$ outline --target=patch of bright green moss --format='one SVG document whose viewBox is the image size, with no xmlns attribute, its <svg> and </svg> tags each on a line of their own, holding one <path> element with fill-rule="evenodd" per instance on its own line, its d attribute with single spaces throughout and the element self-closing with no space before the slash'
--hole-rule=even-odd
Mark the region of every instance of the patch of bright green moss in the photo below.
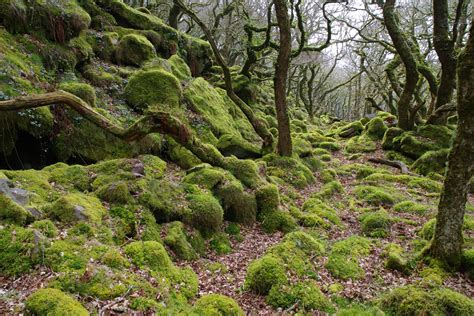
<svg viewBox="0 0 474 316">
<path fill-rule="evenodd" d="M 283 284 L 281 285 L 272 287 L 266 299 L 270 305 L 276 308 L 288 308 L 292 306 L 296 303 L 298 303 L 298 311 L 307 311 L 316 310 L 320 312 L 325 311 L 327 312 L 332 311 L 332 305 L 329 299 L 322 293 L 317 284 L 313 281 L 303 281 L 290 285 Z"/>
<path fill-rule="evenodd" d="M 173 222 L 166 226 L 166 235 L 163 240 L 166 245 L 171 248 L 173 252 L 178 258 L 186 260 L 191 260 L 197 258 L 198 256 L 193 247 L 189 242 L 184 226 L 181 222 Z"/>
<path fill-rule="evenodd" d="M 368 239 L 358 236 L 352 236 L 337 242 L 333 245 L 326 267 L 334 277 L 344 280 L 351 279 L 359 279 L 363 278 L 365 274 L 364 270 L 360 267 L 359 262 L 360 258 L 369 254 L 372 244 Z"/>
<path fill-rule="evenodd" d="M 119 42 L 115 52 L 115 56 L 118 63 L 125 65 L 137 66 L 141 66 L 144 62 L 156 56 L 156 52 L 154 47 L 152 43 L 144 36 L 136 34 L 128 34 L 121 38 L 120 42 Z"/>
<path fill-rule="evenodd" d="M 88 221 L 96 224 L 100 224 L 103 216 L 107 213 L 99 200 L 95 197 L 79 193 L 71 193 L 63 196 L 47 207 L 47 213 L 51 216 L 65 223 L 71 223 L 79 221 Z"/>
<path fill-rule="evenodd" d="M 37 291 L 28 297 L 25 304 L 25 309 L 30 313 L 36 315 L 65 315 L 88 316 L 89 312 L 76 300 L 57 289 L 45 288 Z"/>
<path fill-rule="evenodd" d="M 364 134 L 360 136 L 356 136 L 350 139 L 347 143 L 345 147 L 346 152 L 351 153 L 372 152 L 376 150 L 376 143 L 366 134 Z"/>
<path fill-rule="evenodd" d="M 223 295 L 217 294 L 208 294 L 203 296 L 196 301 L 194 305 L 194 312 L 199 315 L 211 316 L 212 315 L 244 316 L 244 312 L 234 300 L 230 298 Z"/>
<path fill-rule="evenodd" d="M 411 285 L 396 288 L 389 292 L 380 296 L 377 301 L 379 307 L 386 312 L 392 315 L 419 315 L 423 314 L 438 315 L 445 315 L 449 314 L 458 315 L 470 315 L 474 313 L 474 300 L 451 290 L 442 288 L 434 289 L 430 291 Z"/>
<path fill-rule="evenodd" d="M 409 200 L 405 201 L 403 201 L 398 203 L 393 206 L 393 210 L 397 212 L 416 214 L 423 214 L 429 211 L 431 207 Z"/>
<path fill-rule="evenodd" d="M 59 89 L 63 90 L 72 94 L 80 98 L 88 104 L 89 106 L 94 107 L 96 106 L 96 96 L 95 89 L 91 86 L 89 84 L 76 82 L 64 82 L 59 85 Z"/>
<path fill-rule="evenodd" d="M 377 186 L 360 185 L 355 188 L 354 192 L 356 197 L 371 205 L 391 205 L 400 201 L 404 198 L 401 194 L 390 188 Z"/>
<path fill-rule="evenodd" d="M 58 233 L 58 230 L 55 225 L 51 220 L 47 219 L 43 220 L 36 221 L 30 226 L 35 229 L 39 230 L 45 237 L 52 238 L 56 237 Z"/>
<path fill-rule="evenodd" d="M 149 71 L 140 71 L 134 74 L 130 79 L 124 91 L 124 95 L 128 103 L 134 108 L 141 111 L 144 111 L 151 106 L 155 106 L 161 110 L 168 111 L 180 111 L 179 104 L 182 92 L 179 81 L 175 76 L 168 72 L 161 70 L 151 70 Z"/>
<path fill-rule="evenodd" d="M 386 237 L 389 233 L 391 225 L 393 220 L 385 209 L 380 209 L 379 211 L 366 213 L 361 216 L 361 227 L 363 232 L 367 235 L 373 237 Z"/>
<path fill-rule="evenodd" d="M 267 163 L 267 171 L 268 175 L 274 176 L 280 178 L 286 182 L 292 185 L 296 188 L 303 188 L 315 181 L 314 177 L 310 169 L 307 167 L 296 158 L 286 157 L 279 156 L 275 154 L 268 154 L 261 159 Z"/>
<path fill-rule="evenodd" d="M 287 279 L 284 268 L 282 262 L 273 256 L 265 256 L 252 262 L 248 267 L 245 282 L 245 287 L 248 289 L 253 291 L 258 294 L 266 295 L 270 291 L 273 286 L 286 283 Z"/>
<path fill-rule="evenodd" d="M 172 263 L 164 247 L 159 243 L 155 241 L 147 241 L 143 242 L 137 241 L 126 246 L 124 250 L 127 256 L 131 259 L 132 263 L 141 268 L 148 268 L 155 271 L 166 271 L 172 268 Z"/>
</svg>

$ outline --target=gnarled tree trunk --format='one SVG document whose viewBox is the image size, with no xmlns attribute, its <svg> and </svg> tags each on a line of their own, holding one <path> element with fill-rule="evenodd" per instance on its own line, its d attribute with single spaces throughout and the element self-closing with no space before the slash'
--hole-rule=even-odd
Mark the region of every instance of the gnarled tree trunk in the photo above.
<svg viewBox="0 0 474 316">
<path fill-rule="evenodd" d="M 292 146 L 289 117 L 287 111 L 286 88 L 291 52 L 291 29 L 288 14 L 287 0 L 274 0 L 276 14 L 279 28 L 280 40 L 278 55 L 275 67 L 274 86 L 275 102 L 278 124 L 278 130 L 279 134 L 277 148 L 278 155 L 286 156 L 292 156 Z"/>
<path fill-rule="evenodd" d="M 462 230 L 469 182 L 474 173 L 474 164 L 473 160 L 474 154 L 474 40 L 474 29 L 471 27 L 468 43 L 464 51 L 459 57 L 457 73 L 458 77 L 458 100 L 457 109 L 459 118 L 457 132 L 448 161 L 448 167 L 441 197 L 438 208 L 437 221 L 434 238 L 430 250 L 432 256 L 440 259 L 454 268 L 459 267 L 463 241 Z"/>
<path fill-rule="evenodd" d="M 410 117 L 413 96 L 415 92 L 419 76 L 416 60 L 409 45 L 408 40 L 399 27 L 398 18 L 395 11 L 395 0 L 387 0 L 383 8 L 383 13 L 385 25 L 396 49 L 405 67 L 405 76 L 406 78 L 404 86 L 398 102 L 398 126 L 405 130 L 411 130 L 414 126 L 414 119 Z"/>
</svg>

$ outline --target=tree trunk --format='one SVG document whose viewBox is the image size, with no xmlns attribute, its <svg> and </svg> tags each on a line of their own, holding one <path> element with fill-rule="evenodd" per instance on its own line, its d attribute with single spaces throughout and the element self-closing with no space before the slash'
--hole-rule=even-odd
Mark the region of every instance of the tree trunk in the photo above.
<svg viewBox="0 0 474 316">
<path fill-rule="evenodd" d="M 448 103 L 451 101 L 455 87 L 456 69 L 457 60 L 454 46 L 454 42 L 450 35 L 448 17 L 449 19 L 448 8 L 448 0 L 435 0 L 433 3 L 433 30 L 434 46 L 441 64 L 441 78 L 438 90 L 435 106 L 435 110 Z M 436 123 L 441 124 L 446 123 L 446 112 L 442 115 L 434 116 L 430 116 L 427 123 L 432 124 Z"/>
<path fill-rule="evenodd" d="M 291 29 L 288 14 L 288 9 L 286 0 L 274 0 L 275 9 L 279 28 L 280 40 L 280 46 L 276 63 L 275 68 L 274 85 L 275 103 L 277 115 L 279 138 L 278 136 L 277 153 L 283 156 L 292 156 L 292 144 L 289 118 L 287 110 L 286 86 L 291 53 Z"/>
<path fill-rule="evenodd" d="M 405 67 L 405 74 L 406 78 L 402 93 L 398 102 L 398 126 L 405 130 L 411 130 L 414 126 L 414 120 L 410 116 L 411 105 L 413 96 L 415 91 L 419 76 L 417 69 L 417 63 L 406 37 L 400 29 L 398 22 L 398 18 L 395 11 L 395 0 L 387 0 L 383 8 L 383 13 L 385 25 L 396 49 Z"/>
<path fill-rule="evenodd" d="M 180 8 L 176 5 L 173 5 L 170 10 L 168 21 L 169 26 L 173 27 L 174 29 L 178 29 L 179 17 L 180 12 L 181 12 Z"/>
<path fill-rule="evenodd" d="M 448 167 L 441 197 L 438 208 L 437 221 L 435 233 L 430 250 L 431 255 L 443 261 L 453 268 L 459 267 L 463 241 L 462 230 L 469 182 L 474 173 L 474 164 L 472 159 L 474 155 L 474 41 L 474 30 L 471 26 L 468 42 L 464 52 L 459 56 L 457 73 L 458 77 L 458 96 L 457 100 L 458 122 L 457 132 L 448 161 Z"/>
</svg>

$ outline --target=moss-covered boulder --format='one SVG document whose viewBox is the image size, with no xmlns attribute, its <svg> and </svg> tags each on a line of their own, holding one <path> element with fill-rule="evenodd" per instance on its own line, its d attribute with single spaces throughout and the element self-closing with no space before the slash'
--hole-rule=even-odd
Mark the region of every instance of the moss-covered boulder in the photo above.
<svg viewBox="0 0 474 316">
<path fill-rule="evenodd" d="M 67 0 L 51 1 L 33 0 L 35 1 L 2 0 L 0 7 L 0 16 L 4 26 L 12 33 L 38 31 L 42 33 L 55 42 L 63 43 L 68 40 L 78 35 L 83 30 L 88 28 L 91 22 L 91 18 L 87 12 L 80 6 L 76 0 L 66 1 Z M 28 18 L 35 15 L 34 19 Z"/>
<path fill-rule="evenodd" d="M 383 119 L 379 117 L 375 117 L 368 122 L 366 126 L 366 131 L 369 136 L 373 139 L 382 139 L 387 129 L 387 127 L 385 124 Z"/>
<path fill-rule="evenodd" d="M 23 225 L 32 220 L 33 217 L 30 212 L 11 198 L 1 191 L 1 186 L 2 184 L 0 179 L 0 221 L 4 222 L 13 223 L 20 225 Z"/>
<path fill-rule="evenodd" d="M 267 302 L 272 306 L 276 308 L 289 308 L 298 302 L 298 310 L 307 311 L 316 310 L 320 312 L 324 311 L 328 312 L 332 310 L 332 305 L 329 299 L 322 293 L 317 284 L 313 281 L 304 281 L 289 285 L 284 284 L 272 287 L 267 298 Z"/>
<path fill-rule="evenodd" d="M 240 159 L 253 159 L 261 157 L 261 154 L 259 148 L 244 140 L 237 136 L 229 134 L 225 134 L 218 139 L 217 147 L 224 156 L 228 156 L 233 155 Z"/>
<path fill-rule="evenodd" d="M 136 34 L 128 34 L 121 38 L 116 49 L 115 53 L 115 57 L 118 63 L 123 65 L 140 66 L 145 62 L 150 59 L 156 56 L 156 52 L 154 47 L 152 43 L 144 36 Z"/>
<path fill-rule="evenodd" d="M 268 154 L 261 159 L 266 162 L 267 166 L 267 173 L 268 175 L 282 179 L 285 182 L 292 185 L 296 188 L 303 188 L 315 181 L 315 179 L 310 169 L 302 163 L 299 159 L 291 157 L 284 157 L 274 154 Z"/>
<path fill-rule="evenodd" d="M 179 111 L 179 103 L 181 96 L 181 87 L 178 79 L 170 73 L 162 70 L 153 70 L 149 71 L 141 71 L 134 74 L 130 79 L 124 91 L 124 95 L 129 105 L 139 111 L 144 111 L 151 106 L 157 106 L 159 109 L 167 111 Z"/>
<path fill-rule="evenodd" d="M 353 122 L 338 128 L 335 132 L 335 134 L 341 137 L 351 137 L 356 135 L 360 135 L 364 129 L 364 128 L 363 124 L 359 121 L 354 121 L 356 122 Z"/>
<path fill-rule="evenodd" d="M 10 226 L 0 229 L 0 256 L 3 260 L 0 260 L 0 272 L 2 275 L 13 276 L 17 276 L 21 274 L 29 272 L 39 261 L 41 257 L 41 253 L 40 250 L 42 245 L 46 245 L 46 241 L 41 233 L 36 232 L 31 229 L 27 229 L 17 226 Z"/>
<path fill-rule="evenodd" d="M 124 248 L 126 254 L 131 260 L 131 262 L 140 268 L 148 268 L 154 271 L 158 271 L 165 272 L 169 270 L 173 266 L 172 262 L 167 253 L 163 245 L 155 241 L 137 241 L 131 243 Z"/>
<path fill-rule="evenodd" d="M 178 258 L 186 260 L 190 260 L 194 259 L 198 257 L 198 255 L 189 241 L 184 225 L 180 222 L 173 222 L 166 226 L 165 231 L 165 236 L 163 240 L 166 245 L 170 247 L 173 252 Z"/>
<path fill-rule="evenodd" d="M 223 218 L 224 212 L 218 200 L 211 194 L 204 191 L 196 192 L 197 193 L 188 194 L 187 198 L 189 202 L 189 207 L 191 211 L 189 218 L 189 224 L 190 224 L 199 229 L 204 233 L 219 231 L 223 222 Z"/>
<path fill-rule="evenodd" d="M 98 199 L 92 196 L 80 193 L 70 193 L 61 197 L 46 208 L 46 212 L 52 217 L 66 223 L 72 223 L 80 221 L 88 221 L 88 222 L 100 224 L 103 216 L 106 214 L 106 210 Z"/>
<path fill-rule="evenodd" d="M 393 243 L 389 243 L 385 248 L 382 255 L 385 259 L 384 263 L 385 267 L 392 270 L 396 270 L 409 275 L 411 269 L 410 265 L 407 259 L 404 254 L 404 249 L 400 245 Z"/>
<path fill-rule="evenodd" d="M 444 174 L 447 162 L 450 149 L 446 148 L 447 149 L 442 149 L 435 151 L 427 151 L 412 164 L 411 168 L 416 172 L 423 175 L 427 175 L 431 173 L 439 173 Z"/>
<path fill-rule="evenodd" d="M 194 312 L 198 315 L 219 315 L 238 316 L 242 316 L 245 314 L 236 302 L 232 299 L 223 295 L 217 294 L 208 294 L 203 296 L 196 301 L 194 305 Z"/>
<path fill-rule="evenodd" d="M 249 265 L 246 276 L 245 283 L 245 287 L 259 294 L 265 295 L 269 293 L 273 286 L 282 284 L 287 282 L 287 279 L 284 268 L 281 261 L 276 258 L 272 256 L 266 256 L 254 261 Z"/>
<path fill-rule="evenodd" d="M 355 279 L 362 279 L 365 275 L 365 271 L 360 267 L 359 260 L 360 258 L 368 255 L 372 247 L 371 241 L 363 237 L 357 236 L 352 236 L 345 239 L 338 241 L 334 244 L 330 253 L 326 267 L 333 276 L 342 280 Z"/>
<path fill-rule="evenodd" d="M 90 105 L 90 106 L 95 107 L 96 103 L 96 94 L 94 88 L 89 85 L 90 84 L 75 82 L 64 82 L 59 85 L 59 89 L 60 89 L 73 94 L 80 98 Z"/>
<path fill-rule="evenodd" d="M 361 216 L 361 227 L 363 232 L 367 235 L 373 237 L 386 237 L 389 233 L 391 224 L 393 220 L 392 219 L 386 210 L 382 209 L 378 211 L 366 213 Z"/>
<path fill-rule="evenodd" d="M 89 312 L 76 300 L 57 289 L 45 288 L 37 291 L 28 297 L 25 304 L 25 310 L 32 315 L 59 315 L 82 316 L 88 316 Z"/>
<path fill-rule="evenodd" d="M 454 291 L 445 288 L 441 288 L 429 290 L 411 285 L 396 288 L 389 292 L 380 296 L 377 300 L 378 306 L 384 311 L 392 315 L 420 315 L 424 314 L 435 315 L 445 315 L 449 314 L 458 315 L 470 315 L 474 313 L 474 300 Z"/>
<path fill-rule="evenodd" d="M 357 136 L 350 139 L 347 143 L 345 147 L 346 152 L 351 153 L 353 153 L 372 152 L 376 150 L 376 143 L 366 134 L 362 134 L 364 135 Z"/>
</svg>

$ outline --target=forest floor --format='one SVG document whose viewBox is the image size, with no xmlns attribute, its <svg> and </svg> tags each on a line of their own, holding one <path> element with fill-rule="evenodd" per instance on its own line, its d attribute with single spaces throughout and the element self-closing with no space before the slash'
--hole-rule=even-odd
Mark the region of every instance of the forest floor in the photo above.
<svg viewBox="0 0 474 316">
<path fill-rule="evenodd" d="M 248 315 L 292 314 L 290 310 L 276 310 L 267 304 L 264 297 L 244 290 L 244 285 L 247 268 L 252 261 L 264 255 L 267 250 L 282 240 L 283 233 L 266 234 L 257 223 L 250 227 L 242 227 L 240 231 L 241 238 L 231 238 L 232 252 L 220 255 L 211 250 L 202 258 L 192 261 L 177 261 L 178 267 L 190 266 L 199 277 L 199 296 L 212 293 L 222 294 L 234 298 Z M 393 242 L 401 245 L 407 254 L 416 252 L 412 243 L 417 237 L 417 232 L 434 214 L 422 214 L 400 213 L 390 210 L 390 214 L 398 219 L 391 227 L 388 236 L 381 238 L 373 238 L 376 246 L 371 248 L 370 254 L 361 259 L 359 263 L 365 272 L 365 276 L 357 280 L 341 280 L 332 276 L 325 266 L 328 260 L 328 254 L 311 258 L 311 264 L 317 272 L 316 281 L 323 293 L 329 296 L 333 295 L 329 287 L 334 284 L 341 285 L 341 290 L 336 294 L 340 297 L 365 303 L 388 289 L 422 281 L 422 276 L 417 272 L 407 275 L 402 272 L 386 269 L 382 253 L 386 245 Z M 330 244 L 348 237 L 358 235 L 363 236 L 359 216 L 349 205 L 349 198 L 354 196 L 354 189 L 360 182 L 354 174 L 338 174 L 337 179 L 344 188 L 344 192 L 336 194 L 332 199 L 332 203 L 342 205 L 336 210 L 342 221 L 342 226 L 334 225 L 328 229 L 326 243 Z M 4 297 L 11 295 L 11 299 L 0 301 L 0 315 L 9 314 L 13 306 L 18 310 L 29 295 L 45 285 L 57 275 L 47 268 L 41 269 L 14 279 L 0 276 L 0 295 Z M 366 162 L 369 157 L 383 158 L 384 152 L 379 148 L 375 152 L 363 155 L 355 160 L 349 160 L 342 152 L 332 152 L 332 161 L 328 166 L 337 169 L 357 163 L 385 169 L 393 174 L 401 174 L 398 169 Z M 444 278 L 442 285 L 474 298 L 474 284 L 465 274 L 455 273 Z M 120 314 L 121 306 L 126 304 L 126 297 L 119 297 L 109 301 L 98 301 L 93 299 L 87 303 L 107 314 Z M 300 206 L 321 188 L 321 181 L 317 181 L 314 184 L 298 191 L 299 197 L 295 203 Z M 416 198 L 435 209 L 438 197 L 420 193 Z M 397 189 L 407 195 L 414 195 L 413 191 L 408 192 L 401 184 Z M 474 204 L 474 196 L 470 193 L 469 202 Z M 315 177 L 319 180 L 320 174 L 315 172 Z"/>
<path fill-rule="evenodd" d="M 218 293 L 234 298 L 249 315 L 269 315 L 277 313 L 287 314 L 292 311 L 277 310 L 266 304 L 265 297 L 243 290 L 247 267 L 254 260 L 262 256 L 266 250 L 280 241 L 283 235 L 279 232 L 271 235 L 264 233 L 258 224 L 254 226 L 241 229 L 242 241 L 232 240 L 233 253 L 221 255 L 211 252 L 205 257 L 192 262 L 182 261 L 177 265 L 184 266 L 191 266 L 198 275 L 200 283 L 200 294 Z M 365 302 L 374 298 L 381 293 L 393 288 L 422 281 L 422 277 L 417 273 L 407 275 L 401 272 L 387 269 L 384 265 L 382 253 L 386 245 L 390 243 L 396 243 L 402 246 L 407 253 L 415 252 L 411 242 L 417 238 L 417 232 L 433 215 L 429 216 L 417 215 L 406 213 L 398 213 L 393 211 L 389 212 L 398 218 L 402 219 L 391 226 L 389 235 L 384 238 L 377 238 L 377 246 L 372 248 L 371 253 L 360 261 L 360 266 L 365 270 L 365 277 L 358 280 L 340 280 L 332 276 L 325 266 L 328 256 L 316 257 L 311 262 L 318 272 L 317 282 L 323 292 L 330 296 L 329 285 L 334 284 L 341 284 L 344 288 L 338 295 L 351 300 Z M 339 210 L 338 214 L 344 223 L 342 228 L 335 225 L 328 232 L 328 244 L 333 243 L 351 236 L 364 235 L 361 229 L 359 214 L 350 209 L 346 203 L 346 208 Z M 469 297 L 474 297 L 474 283 L 463 273 L 454 273 L 443 280 L 443 285 Z M 386 168 L 367 161 L 371 157 L 384 158 L 384 152 L 379 147 L 376 152 L 366 154 L 355 160 L 348 160 L 346 156 L 339 151 L 332 154 L 339 167 L 356 163 L 369 165 L 380 168 Z M 345 175 L 337 177 L 344 188 L 344 192 L 335 197 L 336 202 L 347 202 L 347 197 L 353 195 L 353 190 L 358 181 L 354 175 Z M 297 203 L 300 207 L 312 194 L 320 189 L 321 182 L 317 181 L 312 185 L 299 191 L 302 198 Z M 423 198 L 426 204 L 437 205 L 437 198 L 427 196 Z M 386 167 L 390 171 L 394 174 L 401 174 L 397 168 Z M 470 203 L 474 203 L 474 195 L 470 193 L 468 198 Z M 399 191 L 406 191 L 400 185 Z M 317 178 L 319 173 L 314 173 Z"/>
</svg>

